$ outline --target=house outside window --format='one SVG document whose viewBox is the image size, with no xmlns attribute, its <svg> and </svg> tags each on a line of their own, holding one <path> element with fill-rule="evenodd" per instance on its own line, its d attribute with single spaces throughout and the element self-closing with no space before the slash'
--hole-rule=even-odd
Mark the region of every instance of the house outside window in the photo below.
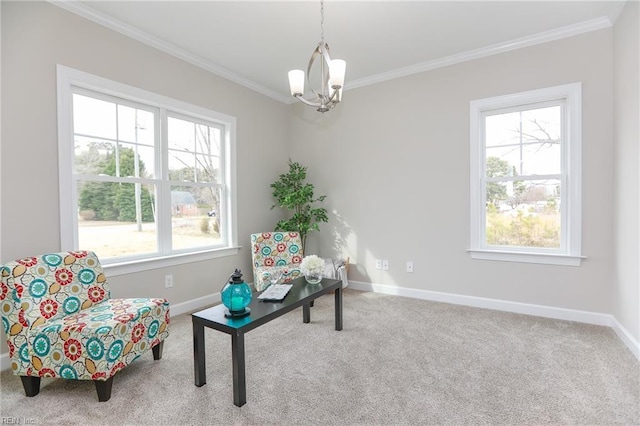
<svg viewBox="0 0 640 426">
<path fill-rule="evenodd" d="M 555 87 L 472 101 L 470 105 L 470 151 L 471 155 L 470 204 L 470 255 L 475 259 L 514 261 L 579 266 L 581 256 L 581 84 L 576 83 Z"/>
<path fill-rule="evenodd" d="M 237 253 L 235 214 L 235 118 L 65 67 L 58 66 L 59 155 L 61 220 L 61 245 L 64 250 L 94 250 L 111 275 L 233 254 Z"/>
</svg>

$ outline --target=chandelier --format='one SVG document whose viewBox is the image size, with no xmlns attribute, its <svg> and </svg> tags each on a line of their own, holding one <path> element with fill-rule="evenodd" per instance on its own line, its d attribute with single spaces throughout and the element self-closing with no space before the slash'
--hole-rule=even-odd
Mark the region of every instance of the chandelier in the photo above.
<svg viewBox="0 0 640 426">
<path fill-rule="evenodd" d="M 316 108 L 318 112 L 324 113 L 332 109 L 341 101 L 346 69 L 346 62 L 343 60 L 330 58 L 330 52 L 328 44 L 324 40 L 324 1 L 321 0 L 321 40 L 312 54 L 307 67 L 307 72 L 306 79 L 309 86 L 314 97 L 308 100 L 303 97 L 304 89 L 305 71 L 297 69 L 292 70 L 288 73 L 291 95 L 305 104 Z M 318 57 L 320 58 L 320 71 L 321 83 L 320 88 L 316 90 L 311 86 L 309 78 L 313 64 Z"/>
</svg>

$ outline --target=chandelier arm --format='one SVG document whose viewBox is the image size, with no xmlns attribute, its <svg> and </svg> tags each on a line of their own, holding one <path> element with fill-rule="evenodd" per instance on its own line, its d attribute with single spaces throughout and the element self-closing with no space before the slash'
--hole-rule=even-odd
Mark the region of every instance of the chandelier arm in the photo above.
<svg viewBox="0 0 640 426">
<path fill-rule="evenodd" d="M 328 103 L 335 105 L 336 104 L 340 102 L 339 92 L 340 88 L 338 88 L 333 90 L 333 94 L 329 97 L 328 98 Z"/>
<path fill-rule="evenodd" d="M 307 71 L 306 75 L 307 85 L 315 96 L 322 101 L 330 97 L 325 92 L 327 89 L 329 81 L 329 66 L 330 62 L 327 62 L 327 58 L 329 58 L 327 51 L 328 45 L 321 40 L 312 54 L 307 67 Z M 312 67 L 318 55 L 324 61 L 321 65 L 321 83 L 320 94 L 315 90 L 310 79 Z M 326 70 L 324 66 L 326 61 Z"/>
<path fill-rule="evenodd" d="M 296 94 L 295 97 L 296 98 L 303 103 L 309 106 L 317 107 L 321 107 L 322 105 L 323 104 L 309 101 L 303 97 L 304 96 L 300 94 Z"/>
<path fill-rule="evenodd" d="M 329 45 L 325 42 L 321 42 L 318 46 L 318 50 L 319 49 L 322 56 L 327 64 L 328 66 L 331 62 L 330 51 Z"/>
<path fill-rule="evenodd" d="M 327 99 L 331 98 L 330 93 L 330 89 L 329 85 L 330 79 L 330 69 L 331 59 L 329 53 L 329 45 L 325 42 L 323 40 L 319 46 L 321 55 L 323 60 L 321 69 L 322 79 L 321 83 L 322 87 L 323 99 Z M 324 68 L 326 64 L 326 69 Z M 326 94 L 324 93 L 326 89 Z"/>
</svg>

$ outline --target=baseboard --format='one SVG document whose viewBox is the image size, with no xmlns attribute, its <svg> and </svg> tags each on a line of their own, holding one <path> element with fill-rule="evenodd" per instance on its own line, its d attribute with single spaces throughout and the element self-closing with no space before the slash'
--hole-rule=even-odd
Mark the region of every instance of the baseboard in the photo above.
<svg viewBox="0 0 640 426">
<path fill-rule="evenodd" d="M 220 297 L 220 293 L 216 293 L 209 295 L 193 299 L 188 301 L 170 305 L 170 316 L 173 317 L 179 315 L 196 311 L 205 307 L 219 303 L 221 301 Z M 9 370 L 11 367 L 11 361 L 8 352 L 6 352 L 0 355 L 0 371 Z"/>
<path fill-rule="evenodd" d="M 636 341 L 630 333 L 620 324 L 616 318 L 611 316 L 612 323 L 611 327 L 624 344 L 628 347 L 638 360 L 640 360 L 640 342 Z"/>
<path fill-rule="evenodd" d="M 454 304 L 543 317 L 611 327 L 621 340 L 632 352 L 636 359 L 640 360 L 640 345 L 633 337 L 616 319 L 613 315 L 608 314 L 538 305 L 494 299 L 423 290 L 349 280 L 350 288 L 356 290 L 380 293 Z"/>
<path fill-rule="evenodd" d="M 0 371 L 2 371 L 9 370 L 11 367 L 11 363 L 8 352 L 1 354 L 0 357 Z"/>
<path fill-rule="evenodd" d="M 220 293 L 213 293 L 213 294 L 194 299 L 188 301 L 170 305 L 170 315 L 171 317 L 179 315 L 196 311 L 205 307 L 213 305 L 221 302 Z"/>
</svg>

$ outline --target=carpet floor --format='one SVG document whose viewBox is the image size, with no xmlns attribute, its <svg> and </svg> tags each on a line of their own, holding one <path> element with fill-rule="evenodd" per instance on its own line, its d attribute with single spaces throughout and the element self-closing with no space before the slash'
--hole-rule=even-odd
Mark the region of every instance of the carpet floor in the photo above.
<svg viewBox="0 0 640 426">
<path fill-rule="evenodd" d="M 287 314 L 245 335 L 247 371 L 247 404 L 240 408 L 233 405 L 230 336 L 210 329 L 205 329 L 207 384 L 200 388 L 194 386 L 192 329 L 189 314 L 172 317 L 169 337 L 166 341 L 162 360 L 154 362 L 150 352 L 116 375 L 110 401 L 99 404 L 92 382 L 43 379 L 39 396 L 25 398 L 20 380 L 9 371 L 0 373 L 0 414 L 2 423 L 50 425 L 357 425 L 577 425 L 640 424 L 640 364 L 610 328 L 379 294 L 345 290 L 344 295 L 344 330 L 334 331 L 333 296 L 317 299 L 308 325 L 302 323 L 302 309 Z"/>
</svg>

